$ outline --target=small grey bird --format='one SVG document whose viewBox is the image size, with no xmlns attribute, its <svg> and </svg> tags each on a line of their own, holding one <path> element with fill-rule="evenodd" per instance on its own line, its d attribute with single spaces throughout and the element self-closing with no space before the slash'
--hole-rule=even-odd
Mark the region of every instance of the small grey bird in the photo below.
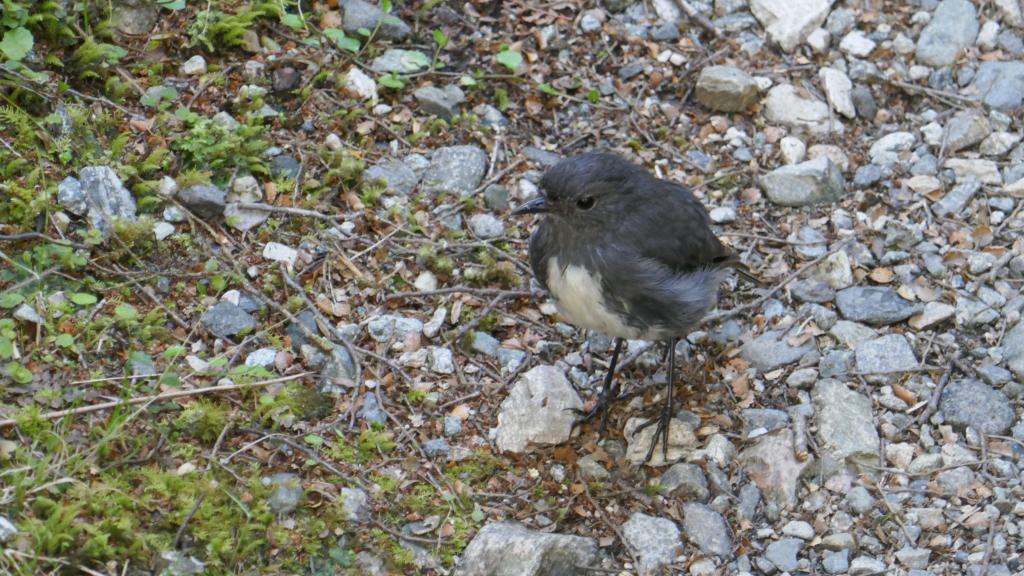
<svg viewBox="0 0 1024 576">
<path fill-rule="evenodd" d="M 658 423 L 646 460 L 650 459 L 661 434 L 663 456 L 667 453 L 669 425 L 672 413 L 675 346 L 679 338 L 685 337 L 717 303 L 719 285 L 732 267 L 745 271 L 737 256 L 715 237 L 705 208 L 686 187 L 655 177 L 642 167 L 613 154 L 590 152 L 563 160 L 545 172 L 540 183 L 542 194 L 513 210 L 512 215 L 541 214 L 545 216 L 529 239 L 530 266 L 539 283 L 549 292 L 562 316 L 573 324 L 614 337 L 614 349 L 595 409 L 584 416 L 585 421 L 601 411 L 601 434 L 606 428 L 608 405 L 620 395 L 613 376 L 624 339 L 663 340 L 668 344 L 668 391 L 661 415 L 644 422 L 643 427 Z"/>
</svg>

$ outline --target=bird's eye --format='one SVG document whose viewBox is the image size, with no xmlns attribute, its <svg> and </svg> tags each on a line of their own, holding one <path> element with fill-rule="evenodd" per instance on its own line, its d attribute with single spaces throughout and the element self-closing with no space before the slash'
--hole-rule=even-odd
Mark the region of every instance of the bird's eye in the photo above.
<svg viewBox="0 0 1024 576">
<path fill-rule="evenodd" d="M 595 204 L 595 198 L 592 196 L 587 196 L 577 200 L 576 204 L 580 209 L 584 210 L 588 210 L 592 208 Z"/>
</svg>

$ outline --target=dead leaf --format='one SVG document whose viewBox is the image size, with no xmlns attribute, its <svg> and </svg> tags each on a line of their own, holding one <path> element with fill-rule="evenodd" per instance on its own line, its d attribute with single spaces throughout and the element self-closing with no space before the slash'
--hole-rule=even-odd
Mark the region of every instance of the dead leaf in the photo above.
<svg viewBox="0 0 1024 576">
<path fill-rule="evenodd" d="M 886 284 L 891 282 L 894 278 L 894 274 L 890 268 L 886 267 L 877 267 L 869 274 L 869 278 L 873 281 L 880 284 Z"/>
<path fill-rule="evenodd" d="M 917 396 L 909 390 L 898 384 L 892 384 L 891 387 L 894 395 L 906 403 L 910 406 L 914 405 L 917 401 Z"/>
</svg>

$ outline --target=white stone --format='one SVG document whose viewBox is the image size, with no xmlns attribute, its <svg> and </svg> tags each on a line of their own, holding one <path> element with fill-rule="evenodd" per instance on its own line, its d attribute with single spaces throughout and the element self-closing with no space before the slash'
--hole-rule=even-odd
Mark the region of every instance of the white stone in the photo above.
<svg viewBox="0 0 1024 576">
<path fill-rule="evenodd" d="M 200 55 L 195 55 L 184 62 L 181 66 L 181 72 L 183 75 L 190 76 L 205 74 L 207 71 L 207 64 L 205 58 Z"/>
<path fill-rule="evenodd" d="M 290 267 L 294 265 L 298 258 L 298 254 L 297 250 L 283 244 L 275 242 L 268 242 L 265 246 L 262 254 L 265 259 L 286 263 Z"/>
<path fill-rule="evenodd" d="M 158 187 L 158 192 L 161 196 L 168 197 L 174 196 L 178 189 L 178 186 L 174 178 L 167 176 L 163 176 L 160 181 Z"/>
<path fill-rule="evenodd" d="M 161 221 L 154 224 L 153 229 L 155 240 L 162 241 L 175 232 L 175 226 L 167 222 Z"/>
<path fill-rule="evenodd" d="M 999 30 L 999 23 L 993 20 L 988 20 L 982 27 L 977 38 L 976 43 L 978 47 L 985 51 L 990 51 L 995 49 Z"/>
<path fill-rule="evenodd" d="M 794 86 L 787 84 L 776 85 L 771 89 L 765 101 L 765 116 L 769 121 L 795 127 L 802 127 L 808 129 L 812 134 L 823 135 L 833 131 L 840 134 L 844 133 L 844 127 L 837 118 L 830 122 L 829 108 L 827 104 L 809 96 L 805 97 L 800 95 Z"/>
<path fill-rule="evenodd" d="M 941 146 L 944 134 L 944 130 L 942 126 L 935 122 L 931 122 L 921 127 L 920 131 L 926 144 L 933 147 Z"/>
<path fill-rule="evenodd" d="M 255 350 L 246 357 L 245 365 L 251 367 L 253 366 L 266 367 L 274 365 L 277 354 L 277 349 L 266 347 Z"/>
<path fill-rule="evenodd" d="M 833 0 L 750 0 L 750 10 L 772 38 L 785 52 L 791 52 L 799 46 L 814 29 L 821 27 L 830 10 Z"/>
<path fill-rule="evenodd" d="M 735 209 L 731 207 L 715 207 L 709 211 L 709 216 L 713 222 L 718 224 L 729 223 L 735 221 L 737 216 Z"/>
<path fill-rule="evenodd" d="M 783 159 L 786 164 L 797 164 L 804 160 L 806 152 L 806 146 L 800 139 L 792 136 L 785 136 L 779 143 L 780 151 Z"/>
<path fill-rule="evenodd" d="M 912 65 L 909 70 L 908 73 L 910 80 L 915 81 L 923 80 L 929 77 L 931 73 L 931 67 L 920 65 Z"/>
<path fill-rule="evenodd" d="M 561 370 L 549 365 L 539 365 L 525 373 L 515 384 L 501 405 L 497 418 L 499 424 L 495 430 L 495 440 L 499 450 L 513 452 L 525 452 L 530 444 L 554 445 L 562 443 L 570 437 L 577 416 L 572 411 L 581 409 L 583 404 L 575 390 Z"/>
<path fill-rule="evenodd" d="M 928 194 L 942 188 L 941 182 L 937 177 L 929 175 L 917 175 L 902 182 L 911 190 L 919 194 Z"/>
<path fill-rule="evenodd" d="M 1024 26 L 1024 13 L 1022 13 L 1022 6 L 1018 0 L 994 0 L 995 5 L 999 8 L 1005 22 L 1009 25 L 1019 27 Z"/>
<path fill-rule="evenodd" d="M 818 27 L 807 36 L 807 43 L 815 53 L 825 53 L 829 48 L 831 40 L 831 36 L 829 32 L 823 28 Z"/>
<path fill-rule="evenodd" d="M 942 167 L 952 169 L 955 173 L 957 182 L 961 182 L 969 178 L 976 178 L 983 184 L 992 184 L 997 185 L 1002 184 L 1002 179 L 997 163 L 991 160 L 959 158 L 951 158 L 946 160 Z"/>
<path fill-rule="evenodd" d="M 339 136 L 334 133 L 330 133 L 325 139 L 324 143 L 326 148 L 330 150 L 335 152 L 339 151 L 343 149 L 343 142 Z"/>
<path fill-rule="evenodd" d="M 907 322 L 911 327 L 917 330 L 922 330 L 935 325 L 954 316 L 955 312 L 955 307 L 945 303 L 934 301 L 926 304 L 924 309 L 921 313 L 911 317 Z"/>
<path fill-rule="evenodd" d="M 979 149 L 982 154 L 988 156 L 1004 156 L 1021 139 L 1020 135 L 1007 132 L 994 132 L 984 139 L 980 145 Z"/>
<path fill-rule="evenodd" d="M 657 444 L 648 465 L 654 467 L 664 466 L 680 460 L 695 448 L 698 442 L 690 424 L 685 423 L 679 419 L 671 418 L 669 425 L 667 456 L 663 456 L 661 436 L 658 436 Z M 629 462 L 638 465 L 643 464 L 657 428 L 656 423 L 639 430 L 640 426 L 647 420 L 643 418 L 630 418 L 625 425 L 624 434 L 628 442 L 626 458 Z"/>
<path fill-rule="evenodd" d="M 916 47 L 915 43 L 909 38 L 901 32 L 896 35 L 892 42 L 893 50 L 898 54 L 905 56 L 911 54 L 915 51 Z"/>
<path fill-rule="evenodd" d="M 860 58 L 867 58 L 876 47 L 876 43 L 870 39 L 859 30 L 852 30 L 842 39 L 839 46 L 841 51 L 847 54 Z"/>
<path fill-rule="evenodd" d="M 869 154 L 873 163 L 881 165 L 890 165 L 900 162 L 900 153 L 910 150 L 916 140 L 913 134 L 909 132 L 894 132 L 879 139 L 870 147 Z"/>
<path fill-rule="evenodd" d="M 814 160 L 823 156 L 830 160 L 843 172 L 847 172 L 850 167 L 849 159 L 847 155 L 841 147 L 835 145 L 825 144 L 815 144 L 808 149 L 808 160 Z"/>
<path fill-rule="evenodd" d="M 422 271 L 417 277 L 414 283 L 415 288 L 420 291 L 432 291 L 437 289 L 438 281 L 436 275 L 429 271 Z"/>
<path fill-rule="evenodd" d="M 846 74 L 839 70 L 825 67 L 819 70 L 819 78 L 829 103 L 836 112 L 851 119 L 857 117 L 852 97 L 853 84 Z"/>
<path fill-rule="evenodd" d="M 376 82 L 359 68 L 354 66 L 349 69 L 345 76 L 345 90 L 354 96 L 364 100 L 369 100 L 376 101 L 378 97 Z"/>
</svg>

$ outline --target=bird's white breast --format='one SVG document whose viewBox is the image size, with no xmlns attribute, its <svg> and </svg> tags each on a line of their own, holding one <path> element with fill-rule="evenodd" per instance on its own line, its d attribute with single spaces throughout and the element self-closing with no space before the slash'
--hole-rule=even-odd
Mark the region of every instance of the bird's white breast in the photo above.
<svg viewBox="0 0 1024 576">
<path fill-rule="evenodd" d="M 569 265 L 564 268 L 560 265 L 557 257 L 553 257 L 548 260 L 546 284 L 560 313 L 571 323 L 580 327 L 599 331 L 609 336 L 633 339 L 641 337 L 640 330 L 628 325 L 606 305 L 601 288 L 601 276 L 588 272 L 583 266 Z"/>
</svg>

